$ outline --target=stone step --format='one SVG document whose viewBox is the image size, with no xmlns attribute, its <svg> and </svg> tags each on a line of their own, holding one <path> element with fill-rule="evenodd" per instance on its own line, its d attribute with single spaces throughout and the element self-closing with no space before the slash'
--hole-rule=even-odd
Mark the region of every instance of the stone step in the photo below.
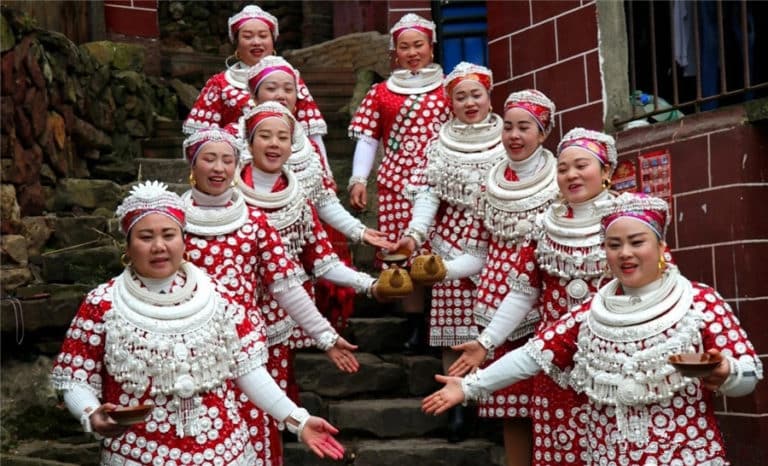
<svg viewBox="0 0 768 466">
<path fill-rule="evenodd" d="M 340 139 L 347 140 L 349 139 L 347 129 L 351 118 L 347 112 L 334 111 L 332 112 L 323 113 L 323 115 L 328 127 L 328 134 L 324 136 L 324 140 Z"/>
<path fill-rule="evenodd" d="M 50 223 L 53 229 L 53 233 L 50 240 L 45 246 L 57 249 L 64 248 L 88 243 L 92 244 L 103 240 L 107 240 L 111 241 L 118 232 L 110 230 L 110 224 L 107 218 L 102 216 L 86 215 L 79 215 L 77 216 L 61 216 L 51 217 Z"/>
<path fill-rule="evenodd" d="M 83 439 L 73 439 L 73 443 L 67 443 L 63 441 L 53 441 L 47 440 L 27 441 L 20 444 L 14 449 L 14 454 L 0 454 L 0 463 L 6 466 L 85 466 L 95 466 L 99 464 L 99 443 L 91 440 L 83 441 L 87 438 L 83 435 Z"/>
<path fill-rule="evenodd" d="M 333 139 L 329 140 L 324 140 L 324 144 L 326 148 L 326 151 L 330 159 L 347 159 L 352 160 L 353 158 L 355 147 L 355 142 L 349 139 Z"/>
<path fill-rule="evenodd" d="M 156 119 L 154 123 L 155 137 L 172 136 L 178 136 L 182 134 L 182 130 L 183 120 L 174 120 Z"/>
<path fill-rule="evenodd" d="M 346 435 L 357 434 L 363 434 L 372 435 L 379 438 L 399 438 L 421 436 L 425 436 L 448 426 L 448 414 L 438 416 L 426 415 L 421 410 L 421 398 L 395 398 L 393 399 L 367 399 L 329 403 L 329 421 L 338 428 Z"/>
<path fill-rule="evenodd" d="M 344 97 L 348 99 L 351 97 L 354 89 L 354 82 L 350 83 L 344 83 L 326 81 L 324 82 L 319 82 L 313 83 L 310 89 L 313 97 L 315 99 L 327 97 Z"/>
<path fill-rule="evenodd" d="M 94 287 L 84 284 L 42 284 L 23 287 L 15 289 L 15 299 L 2 299 L 0 307 L 0 327 L 3 334 L 14 334 L 20 336 L 28 332 L 36 332 L 49 329 L 56 329 L 55 334 L 63 336 L 84 297 Z"/>
<path fill-rule="evenodd" d="M 361 352 L 378 354 L 383 353 L 395 352 L 402 349 L 402 345 L 408 336 L 408 331 L 405 318 L 395 317 L 367 318 L 355 317 L 348 320 L 349 324 L 345 332 L 351 342 L 359 346 L 359 351 Z"/>
<path fill-rule="evenodd" d="M 70 178 L 62 178 L 56 185 L 53 202 L 55 211 L 60 212 L 66 211 L 74 208 L 88 210 L 103 208 L 113 212 L 122 200 L 125 194 L 124 188 L 116 183 L 109 180 Z"/>
<path fill-rule="evenodd" d="M 444 374 L 441 359 L 431 355 L 404 355 L 400 353 L 393 353 L 380 355 L 383 360 L 400 366 L 405 371 L 407 379 L 407 384 L 403 389 L 411 396 L 424 396 L 430 394 L 441 387 L 435 380 L 435 374 Z"/>
<path fill-rule="evenodd" d="M 225 57 L 215 54 L 208 54 L 195 51 L 186 51 L 164 48 L 161 55 L 162 59 L 161 64 L 163 75 L 168 78 L 181 78 L 188 82 L 193 81 L 197 84 L 201 84 L 215 74 L 225 70 Z"/>
<path fill-rule="evenodd" d="M 316 102 L 323 113 L 328 112 L 336 112 L 346 110 L 350 99 L 351 94 L 349 95 L 339 95 L 319 96 L 315 98 Z"/>
<path fill-rule="evenodd" d="M 351 440 L 341 439 L 347 451 L 343 465 L 352 466 L 476 466 L 480 465 L 501 466 L 505 465 L 503 447 L 486 440 L 472 439 L 457 443 L 449 443 L 444 439 L 425 439 Z M 337 465 L 341 463 L 317 458 L 303 444 L 295 442 L 286 442 L 284 449 L 285 465 L 326 466 Z"/>
<path fill-rule="evenodd" d="M 182 145 L 185 138 L 179 131 L 178 135 L 157 137 L 142 140 L 141 143 L 143 158 L 151 158 L 181 159 L 183 154 L 182 149 Z"/>
<path fill-rule="evenodd" d="M 168 183 L 181 184 L 189 184 L 189 179 L 190 167 L 186 159 L 178 158 L 173 159 L 157 158 L 138 158 L 133 160 L 136 165 L 139 178 L 145 180 L 156 180 Z"/>
<path fill-rule="evenodd" d="M 328 68 L 306 67 L 300 70 L 302 79 L 303 79 L 314 96 L 314 86 L 324 83 L 342 84 L 355 86 L 356 80 L 356 76 L 353 68 Z"/>
<path fill-rule="evenodd" d="M 367 395 L 388 392 L 396 392 L 406 384 L 406 372 L 396 364 L 386 362 L 371 353 L 355 353 L 360 365 L 359 371 L 351 374 L 343 373 L 336 368 L 324 354 L 318 353 L 297 353 L 294 364 L 297 382 L 302 391 L 313 392 L 323 397 L 340 398 L 363 394 Z"/>
</svg>

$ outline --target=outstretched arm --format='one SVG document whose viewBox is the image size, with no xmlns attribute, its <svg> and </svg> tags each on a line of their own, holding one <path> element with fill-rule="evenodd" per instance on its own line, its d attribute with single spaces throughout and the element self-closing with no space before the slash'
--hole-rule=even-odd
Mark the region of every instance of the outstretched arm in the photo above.
<svg viewBox="0 0 768 466">
<path fill-rule="evenodd" d="M 454 347 L 455 351 L 462 351 L 462 355 L 450 366 L 448 374 L 452 376 L 461 376 L 477 368 L 485 359 L 488 352 L 502 344 L 508 337 L 521 323 L 536 301 L 539 293 L 525 294 L 514 290 L 508 293 L 495 312 L 491 321 L 476 340 Z"/>
<path fill-rule="evenodd" d="M 252 402 L 271 416 L 284 422 L 290 431 L 296 434 L 299 439 L 308 445 L 315 454 L 322 458 L 327 456 L 334 459 L 342 459 L 344 452 L 343 446 L 332 437 L 339 431 L 322 418 L 310 416 L 305 409 L 297 407 L 278 386 L 263 366 L 240 377 L 236 380 L 238 386 L 248 398 Z"/>
<path fill-rule="evenodd" d="M 441 389 L 424 399 L 422 403 L 422 409 L 429 414 L 440 414 L 466 400 L 476 400 L 495 391 L 531 377 L 539 372 L 541 368 L 531 356 L 521 347 L 505 355 L 485 369 L 480 370 L 463 378 L 436 375 L 436 381 L 447 384 Z"/>
<path fill-rule="evenodd" d="M 298 286 L 279 291 L 271 291 L 280 306 L 287 311 L 291 318 L 315 340 L 319 349 L 323 350 L 339 369 L 345 372 L 356 372 L 359 368 L 359 364 L 352 352 L 357 349 L 338 334 L 317 308 L 314 302 L 302 287 Z"/>
</svg>

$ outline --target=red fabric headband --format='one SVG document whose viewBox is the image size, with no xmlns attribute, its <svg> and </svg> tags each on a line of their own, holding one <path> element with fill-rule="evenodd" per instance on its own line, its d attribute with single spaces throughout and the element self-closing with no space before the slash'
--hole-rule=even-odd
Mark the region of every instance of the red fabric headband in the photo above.
<svg viewBox="0 0 768 466">
<path fill-rule="evenodd" d="M 431 44 L 432 41 L 432 31 L 424 26 L 412 25 L 414 26 L 409 26 L 396 30 L 393 34 L 393 40 L 396 44 L 398 38 L 401 33 L 407 30 L 415 30 L 425 35 Z"/>
<path fill-rule="evenodd" d="M 482 85 L 489 91 L 491 87 L 491 78 L 487 75 L 476 73 L 471 73 L 466 75 L 460 76 L 450 81 L 446 87 L 446 91 L 448 96 L 452 96 L 451 95 L 455 87 L 463 81 L 468 80 L 473 80 L 478 82 Z"/>
<path fill-rule="evenodd" d="M 155 208 L 141 209 L 137 209 L 126 213 L 122 219 L 121 225 L 123 230 L 127 235 L 139 220 L 152 213 L 158 213 L 167 216 L 179 224 L 179 225 L 183 232 L 185 221 L 185 214 L 184 210 L 170 207 L 153 207 Z"/>
<path fill-rule="evenodd" d="M 588 152 L 599 160 L 604 165 L 610 165 L 611 163 L 608 156 L 608 151 L 605 145 L 597 141 L 585 138 L 580 138 L 562 142 L 559 151 L 558 156 L 566 149 L 570 147 L 577 147 Z"/>
<path fill-rule="evenodd" d="M 232 37 L 236 37 L 236 35 L 240 28 L 242 28 L 243 24 L 251 20 L 257 20 L 267 25 L 274 38 L 275 25 L 263 17 L 245 17 L 234 23 L 231 28 L 231 33 Z"/>
<path fill-rule="evenodd" d="M 505 105 L 504 112 L 513 108 L 519 108 L 530 114 L 536 121 L 540 129 L 545 132 L 551 128 L 551 118 L 552 116 L 550 111 L 547 107 L 526 101 L 510 101 Z"/>
<path fill-rule="evenodd" d="M 622 217 L 629 217 L 642 222 L 648 226 L 656 235 L 660 239 L 664 239 L 666 221 L 666 217 L 663 212 L 652 210 L 641 210 L 639 211 L 629 211 L 619 212 L 606 216 L 601 220 L 604 230 L 606 230 L 617 220 Z"/>
<path fill-rule="evenodd" d="M 252 77 L 248 80 L 249 89 L 252 94 L 256 93 L 258 88 L 263 81 L 269 75 L 275 72 L 280 71 L 284 72 L 293 77 L 296 82 L 296 78 L 294 70 L 287 66 L 277 65 L 279 66 L 270 66 L 266 67 L 256 75 Z"/>
<path fill-rule="evenodd" d="M 293 121 L 284 113 L 273 111 L 262 111 L 249 118 L 245 121 L 247 132 L 249 142 L 250 141 L 255 130 L 260 123 L 269 118 L 278 118 L 288 125 L 292 133 L 293 131 Z"/>
</svg>

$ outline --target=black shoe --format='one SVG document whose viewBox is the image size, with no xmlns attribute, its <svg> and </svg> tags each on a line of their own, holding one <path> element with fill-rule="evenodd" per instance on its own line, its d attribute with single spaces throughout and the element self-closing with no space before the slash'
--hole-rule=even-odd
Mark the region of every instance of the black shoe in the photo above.
<svg viewBox="0 0 768 466">
<path fill-rule="evenodd" d="M 451 443 L 455 443 L 463 441 L 466 437 L 466 433 L 464 413 L 464 407 L 460 405 L 451 409 L 449 413 L 449 430 L 448 441 Z"/>
<path fill-rule="evenodd" d="M 423 354 L 425 347 L 423 335 L 424 323 L 423 314 L 419 313 L 406 313 L 407 325 L 409 332 L 409 337 L 403 345 L 403 353 L 407 355 Z"/>
</svg>

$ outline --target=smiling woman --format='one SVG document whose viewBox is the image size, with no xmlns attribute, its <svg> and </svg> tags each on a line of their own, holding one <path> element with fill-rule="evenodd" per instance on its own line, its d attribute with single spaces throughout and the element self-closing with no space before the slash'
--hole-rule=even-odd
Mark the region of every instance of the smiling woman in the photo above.
<svg viewBox="0 0 768 466">
<path fill-rule="evenodd" d="M 266 348 L 262 333 L 246 315 L 244 305 L 230 298 L 228 290 L 209 278 L 203 270 L 183 260 L 186 217 L 183 200 L 159 182 L 146 182 L 135 186 L 116 211 L 127 240 L 126 266 L 123 273 L 89 293 L 73 320 L 53 369 L 52 384 L 61 393 L 70 412 L 82 422 L 85 431 L 102 436 L 101 464 L 129 464 L 139 458 L 145 463 L 160 463 L 197 456 L 212 458 L 228 458 L 230 464 L 257 464 L 257 446 L 248 441 L 247 426 L 236 412 L 235 397 L 237 393 L 286 423 L 317 455 L 340 459 L 344 448 L 332 438 L 337 430 L 322 419 L 314 417 L 287 398 L 264 368 Z M 110 414 L 141 405 L 153 406 L 145 422 L 121 423 Z"/>
<path fill-rule="evenodd" d="M 213 76 L 206 82 L 183 125 L 183 131 L 187 134 L 191 134 L 197 130 L 218 127 L 222 128 L 237 121 L 242 115 L 244 109 L 250 106 L 247 78 L 249 68 L 264 59 L 275 55 L 275 43 L 279 36 L 279 22 L 276 17 L 255 5 L 246 5 L 242 10 L 229 18 L 228 23 L 229 38 L 235 47 L 234 55 L 226 60 L 227 70 Z M 327 126 L 317 105 L 303 80 L 299 79 L 296 88 L 297 101 L 294 110 L 294 114 L 309 136 L 318 146 L 325 157 L 325 148 L 321 137 L 327 133 Z"/>
<path fill-rule="evenodd" d="M 595 203 L 609 251 L 608 264 L 618 276 L 600 289 L 592 298 L 544 327 L 523 347 L 508 354 L 490 366 L 462 379 L 438 377 L 447 386 L 423 401 L 426 412 L 439 413 L 465 399 L 474 399 L 500 387 L 540 374 L 583 394 L 583 402 L 572 405 L 586 429 L 578 434 L 585 447 L 578 464 L 598 464 L 611 457 L 618 464 L 705 464 L 715 466 L 727 465 L 725 446 L 715 415 L 715 391 L 732 398 L 749 394 L 763 375 L 762 363 L 730 307 L 713 288 L 687 280 L 675 266 L 665 264 L 662 245 L 668 222 L 668 208 L 665 201 L 640 194 L 627 193 Z M 696 372 L 679 372 L 681 360 L 699 362 Z M 534 464 L 553 464 L 543 456 L 535 459 Z M 567 426 L 573 419 L 560 418 L 558 422 Z"/>
</svg>

